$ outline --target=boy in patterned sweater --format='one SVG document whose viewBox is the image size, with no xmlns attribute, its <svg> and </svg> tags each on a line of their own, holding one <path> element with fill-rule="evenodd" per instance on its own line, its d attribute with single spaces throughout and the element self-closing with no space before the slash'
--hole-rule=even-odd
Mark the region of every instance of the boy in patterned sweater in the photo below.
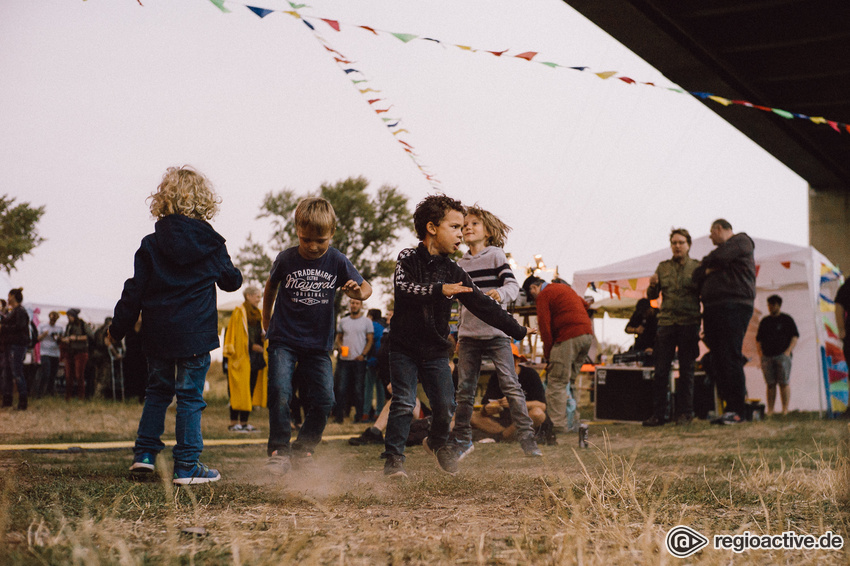
<svg viewBox="0 0 850 566">
<path fill-rule="evenodd" d="M 479 379 L 482 356 L 493 360 L 499 385 L 508 402 L 512 420 L 517 430 L 517 438 L 525 454 L 531 457 L 543 456 L 534 439 L 533 424 L 526 407 L 526 401 L 515 370 L 510 338 L 504 332 L 483 322 L 465 307 L 461 306 L 458 347 L 458 371 L 459 379 L 456 397 L 457 407 L 453 432 L 460 460 L 474 449 L 470 424 L 476 390 Z M 508 264 L 503 248 L 510 227 L 490 212 L 476 206 L 467 208 L 463 228 L 463 238 L 469 249 L 458 262 L 482 291 L 505 310 L 508 303 L 516 299 L 519 291 L 519 285 Z"/>
</svg>

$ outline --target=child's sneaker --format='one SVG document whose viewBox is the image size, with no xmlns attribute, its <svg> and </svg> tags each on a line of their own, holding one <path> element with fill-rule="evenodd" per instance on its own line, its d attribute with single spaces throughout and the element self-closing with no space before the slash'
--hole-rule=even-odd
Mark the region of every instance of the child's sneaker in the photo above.
<svg viewBox="0 0 850 566">
<path fill-rule="evenodd" d="M 543 455 L 542 451 L 539 448 L 533 436 L 524 439 L 519 442 L 526 456 L 531 457 L 542 457 Z"/>
<path fill-rule="evenodd" d="M 146 475 L 154 472 L 156 455 L 148 453 L 135 454 L 133 463 L 129 469 L 132 474 Z"/>
<path fill-rule="evenodd" d="M 423 445 L 426 451 L 434 456 L 440 469 L 445 472 L 451 475 L 455 475 L 458 471 L 458 456 L 456 451 L 450 445 L 445 445 L 435 450 L 431 448 L 428 437 L 423 439 Z"/>
<path fill-rule="evenodd" d="M 238 423 L 228 427 L 228 430 L 232 432 L 244 432 L 244 426 Z"/>
<path fill-rule="evenodd" d="M 303 472 L 314 472 L 318 469 L 314 460 L 311 452 L 302 450 L 293 450 L 291 461 L 292 469 Z"/>
<path fill-rule="evenodd" d="M 403 456 L 395 455 L 392 454 L 387 456 L 383 472 L 386 477 L 391 478 L 406 478 L 408 477 L 404 469 L 403 463 L 404 459 Z"/>
<path fill-rule="evenodd" d="M 288 473 L 292 468 L 290 456 L 287 454 L 281 454 L 276 449 L 268 458 L 266 464 L 266 468 L 272 475 L 282 476 Z"/>
<path fill-rule="evenodd" d="M 174 470 L 174 476 L 173 483 L 179 485 L 184 485 L 215 482 L 220 480 L 221 476 L 217 470 L 208 467 L 200 462 L 196 462 L 192 467 L 188 468 L 179 465 L 175 465 Z"/>
<path fill-rule="evenodd" d="M 259 429 L 248 423 L 245 423 L 242 427 L 242 432 L 248 433 L 259 432 Z"/>
</svg>

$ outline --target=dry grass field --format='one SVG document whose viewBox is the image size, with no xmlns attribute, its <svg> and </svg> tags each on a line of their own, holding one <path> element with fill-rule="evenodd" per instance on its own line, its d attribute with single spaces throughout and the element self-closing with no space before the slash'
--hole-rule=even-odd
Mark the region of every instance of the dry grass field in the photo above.
<svg viewBox="0 0 850 566">
<path fill-rule="evenodd" d="M 455 478 L 441 474 L 421 447 L 408 448 L 408 481 L 388 481 L 382 476 L 381 446 L 352 447 L 342 440 L 327 440 L 317 450 L 318 475 L 271 480 L 264 472 L 265 445 L 207 446 L 202 460 L 222 471 L 222 482 L 191 487 L 172 487 L 168 476 L 148 482 L 133 482 L 127 475 L 132 450 L 56 452 L 50 451 L 0 451 L 0 564 L 523 564 L 850 564 L 850 550 L 714 550 L 711 545 L 683 561 L 670 555 L 663 544 L 668 530 L 683 523 L 707 536 L 742 533 L 775 534 L 791 531 L 801 534 L 850 533 L 850 433 L 846 422 L 820 420 L 811 415 L 793 415 L 788 418 L 721 428 L 700 421 L 690 426 L 647 429 L 632 425 L 591 425 L 590 448 L 580 449 L 574 436 L 560 438 L 558 446 L 544 446 L 544 459 L 526 459 L 516 444 L 478 444 Z M 132 440 L 141 410 L 136 403 L 51 401 L 35 401 L 27 413 L 0 412 L 0 444 Z M 212 397 L 204 416 L 204 439 L 230 438 L 225 400 Z M 326 435 L 358 434 L 362 425 L 329 425 Z M 267 412 L 256 413 L 252 422 L 267 431 Z M 159 468 L 170 472 L 170 451 L 164 451 Z M 165 431 L 174 431 L 172 411 Z M 195 526 L 201 534 L 183 532 Z"/>
</svg>

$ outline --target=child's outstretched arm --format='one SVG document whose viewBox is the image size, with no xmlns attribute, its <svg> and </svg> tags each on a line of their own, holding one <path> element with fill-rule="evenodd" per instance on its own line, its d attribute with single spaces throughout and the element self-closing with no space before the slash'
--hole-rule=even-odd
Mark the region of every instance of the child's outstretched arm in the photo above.
<svg viewBox="0 0 850 566">
<path fill-rule="evenodd" d="M 372 288 L 368 281 L 364 281 L 359 285 L 353 280 L 348 280 L 341 288 L 342 292 L 351 298 L 363 301 L 367 300 L 372 295 Z"/>
</svg>

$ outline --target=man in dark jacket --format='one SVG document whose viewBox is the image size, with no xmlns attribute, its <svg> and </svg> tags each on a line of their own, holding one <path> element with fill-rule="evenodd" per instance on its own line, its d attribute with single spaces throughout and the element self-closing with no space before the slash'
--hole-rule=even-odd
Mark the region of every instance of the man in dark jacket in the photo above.
<svg viewBox="0 0 850 566">
<path fill-rule="evenodd" d="M 529 330 L 518 323 L 492 299 L 484 294 L 472 281 L 469 275 L 450 258 L 461 243 L 465 209 L 460 202 L 445 196 L 429 196 L 419 203 L 414 214 L 414 225 L 420 241 L 418 247 L 405 249 L 399 254 L 394 276 L 395 309 L 389 341 L 392 391 L 393 395 L 385 440 L 385 475 L 389 477 L 406 477 L 403 465 L 405 444 L 409 432 L 415 400 L 417 381 L 421 382 L 433 410 L 431 430 L 423 443 L 426 450 L 434 455 L 440 468 L 451 475 L 457 472 L 458 453 L 455 446 L 447 444 L 451 420 L 455 409 L 454 388 L 448 359 L 449 341 L 449 321 L 452 302 L 455 297 L 478 318 L 518 340 L 524 338 Z"/>
<path fill-rule="evenodd" d="M 746 387 L 742 349 L 744 337 L 753 314 L 756 275 L 753 240 L 745 233 L 734 234 L 731 224 L 723 218 L 713 221 L 710 232 L 710 238 L 717 248 L 703 258 L 700 266 L 694 271 L 693 278 L 700 287 L 700 294 L 703 305 L 703 327 L 706 344 L 711 351 L 711 365 L 710 369 L 721 397 L 726 403 L 725 413 L 712 424 L 734 424 L 742 421 L 745 413 Z"/>
</svg>

